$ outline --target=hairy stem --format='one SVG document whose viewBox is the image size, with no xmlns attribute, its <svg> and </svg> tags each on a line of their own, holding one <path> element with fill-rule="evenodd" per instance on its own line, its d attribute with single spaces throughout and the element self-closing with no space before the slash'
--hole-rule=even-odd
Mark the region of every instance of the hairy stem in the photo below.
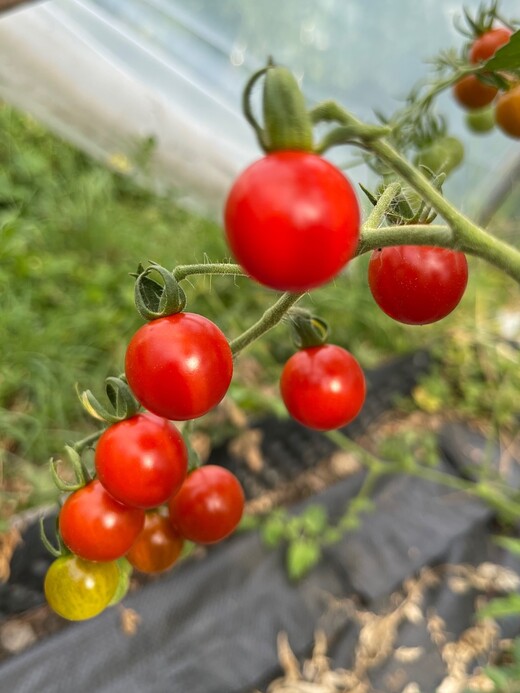
<svg viewBox="0 0 520 693">
<path fill-rule="evenodd" d="M 199 264 L 185 265 L 180 265 L 175 268 L 173 272 L 174 277 L 179 281 L 191 275 L 226 275 L 247 276 L 242 267 L 238 264 L 226 263 L 197 263 Z"/>
</svg>

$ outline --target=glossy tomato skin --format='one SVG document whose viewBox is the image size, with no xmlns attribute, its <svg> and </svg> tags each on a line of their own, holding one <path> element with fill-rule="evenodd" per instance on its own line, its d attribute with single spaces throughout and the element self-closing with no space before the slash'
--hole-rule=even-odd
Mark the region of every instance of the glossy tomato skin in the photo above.
<svg viewBox="0 0 520 693">
<path fill-rule="evenodd" d="M 214 465 L 205 465 L 190 473 L 180 490 L 169 502 L 170 519 L 173 526 L 182 536 L 191 541 L 203 544 L 212 544 L 229 536 L 237 528 L 243 513 L 245 499 L 241 484 L 233 474 L 224 468 Z"/>
<path fill-rule="evenodd" d="M 474 64 L 490 59 L 494 55 L 497 50 L 508 42 L 512 34 L 510 29 L 503 27 L 499 27 L 488 31 L 483 34 L 474 41 L 470 49 L 469 58 L 470 62 Z"/>
<path fill-rule="evenodd" d="M 133 336 L 127 349 L 125 363 L 126 376 L 133 393 L 145 408 L 159 416 L 175 421 L 188 420 L 202 416 L 219 403 L 227 392 L 233 374 L 233 360 L 230 347 L 223 333 L 213 322 L 202 316 L 190 313 L 179 313 L 152 321 L 142 326 Z"/>
<path fill-rule="evenodd" d="M 376 302 L 385 313 L 394 319 L 405 324 L 420 325 L 435 322 L 445 317 L 457 306 L 463 295 L 467 284 L 468 274 L 467 260 L 464 254 L 448 249 L 425 246 L 394 246 L 374 251 L 369 261 L 368 278 L 370 289 Z"/>
<path fill-rule="evenodd" d="M 98 478 L 107 491 L 118 501 L 129 506 L 146 509 L 155 507 L 166 502 L 181 486 L 187 474 L 187 451 L 183 438 L 174 426 L 168 421 L 149 413 L 140 414 L 110 426 L 101 436 L 96 447 L 95 465 Z"/>
<path fill-rule="evenodd" d="M 142 509 L 126 506 L 116 500 L 109 494 L 97 479 L 68 496 L 62 507 L 59 516 L 59 530 L 65 544 L 74 554 L 91 561 L 113 561 L 125 555 L 136 539 L 144 526 L 145 514 Z"/>
<path fill-rule="evenodd" d="M 459 80 L 453 87 L 453 94 L 459 105 L 468 110 L 480 109 L 490 104 L 494 99 L 498 93 L 498 89 L 481 81 L 475 75 L 471 74 Z"/>
<path fill-rule="evenodd" d="M 46 574 L 44 582 L 44 591 L 49 606 L 58 614 L 64 618 L 74 621 L 86 620 L 99 614 L 108 606 L 115 593 L 119 583 L 120 573 L 118 566 L 115 562 L 98 563 L 87 561 L 75 555 L 68 555 L 56 559 L 50 566 Z"/>
<path fill-rule="evenodd" d="M 145 524 L 143 529 L 126 556 L 133 567 L 142 572 L 150 574 L 160 573 L 171 568 L 178 558 L 183 548 L 183 538 L 176 532 L 168 518 L 155 511 L 146 513 Z"/>
<path fill-rule="evenodd" d="M 229 194 L 225 209 L 225 225 L 227 240 L 234 256 L 248 274 L 261 284 L 276 290 L 300 292 L 319 286 L 333 279 L 354 255 L 359 237 L 360 213 L 357 199 L 351 184 L 337 168 L 319 156 L 305 152 L 283 151 L 268 155 L 254 163 L 237 178 Z"/>
<path fill-rule="evenodd" d="M 507 135 L 514 138 L 520 138 L 520 84 L 503 94 L 498 98 L 495 109 L 495 121 L 498 127 Z"/>
<path fill-rule="evenodd" d="M 364 374 L 359 364 L 352 354 L 337 345 L 327 344 L 303 349 L 289 358 L 283 369 L 280 382 L 281 396 L 291 416 L 304 425 L 317 430 L 332 430 L 347 425 L 359 414 L 365 401 L 366 385 Z"/>
</svg>

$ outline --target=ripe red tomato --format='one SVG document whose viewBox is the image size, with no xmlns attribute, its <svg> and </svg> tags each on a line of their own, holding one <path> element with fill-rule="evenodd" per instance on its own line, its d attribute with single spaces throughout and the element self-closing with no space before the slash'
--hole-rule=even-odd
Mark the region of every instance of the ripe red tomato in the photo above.
<svg viewBox="0 0 520 693">
<path fill-rule="evenodd" d="M 163 516 L 159 512 L 153 511 L 146 514 L 144 527 L 126 556 L 131 565 L 139 571 L 150 574 L 159 573 L 168 569 L 174 564 L 181 553 L 184 541 L 175 530 L 168 518 Z"/>
<path fill-rule="evenodd" d="M 142 509 L 129 507 L 117 501 L 109 494 L 97 479 L 68 496 L 59 514 L 59 530 L 65 544 L 74 554 L 91 561 L 113 561 L 123 556 L 130 548 L 143 528 L 146 515 Z"/>
<path fill-rule="evenodd" d="M 495 120 L 498 127 L 506 134 L 514 138 L 520 138 L 520 84 L 501 95 L 498 99 L 495 108 Z"/>
<path fill-rule="evenodd" d="M 453 90 L 454 97 L 462 107 L 468 110 L 479 109 L 491 103 L 498 92 L 498 89 L 479 80 L 475 75 L 471 74 L 466 76 L 461 79 L 454 85 Z"/>
<path fill-rule="evenodd" d="M 237 178 L 228 196 L 225 211 L 225 224 L 227 239 L 233 254 L 249 275 L 262 284 L 276 290 L 300 292 L 322 285 L 335 277 L 355 253 L 359 236 L 360 215 L 359 206 L 352 185 L 338 169 L 319 156 L 307 152 L 283 151 L 268 155 L 254 163 Z"/>
<path fill-rule="evenodd" d="M 512 34 L 511 30 L 504 27 L 488 30 L 474 41 L 470 49 L 469 58 L 470 62 L 474 64 L 490 59 L 494 55 L 497 50 L 508 42 Z"/>
<path fill-rule="evenodd" d="M 190 473 L 180 490 L 169 502 L 170 519 L 174 528 L 185 538 L 196 543 L 209 544 L 217 542 L 225 538 L 233 532 L 239 523 L 243 513 L 245 499 L 243 490 L 239 481 L 233 474 L 224 468 L 214 465 L 205 465 Z"/>
<path fill-rule="evenodd" d="M 95 454 L 95 466 L 99 480 L 110 494 L 123 504 L 140 508 L 152 508 L 164 503 L 181 487 L 187 472 L 187 451 L 183 438 L 170 422 L 146 412 L 112 425 L 104 432 L 98 442 Z"/>
<path fill-rule="evenodd" d="M 336 345 L 327 344 L 303 349 L 289 358 L 282 371 L 280 386 L 282 398 L 291 416 L 302 424 L 317 430 L 332 430 L 346 425 L 358 415 L 365 401 L 366 387 L 364 374 L 358 362 L 348 351 Z"/>
<path fill-rule="evenodd" d="M 233 374 L 233 362 L 231 350 L 225 336 L 215 324 L 203 316 L 190 313 L 179 313 L 149 322 L 140 328 L 131 339 L 126 354 L 126 377 L 131 388 L 137 398 L 145 408 L 158 415 L 173 420 L 188 420 L 202 416 L 219 403 L 227 392 Z"/>
<path fill-rule="evenodd" d="M 445 317 L 456 307 L 463 295 L 467 284 L 468 270 L 466 258 L 463 253 L 441 248 L 425 246 L 393 246 L 374 251 L 370 259 L 368 270 L 368 279 L 371 292 L 376 302 L 383 311 L 395 320 L 408 324 L 419 325 L 435 322 Z"/>
<path fill-rule="evenodd" d="M 74 621 L 86 620 L 99 614 L 109 605 L 118 587 L 120 576 L 120 571 L 116 562 L 110 562 L 98 563 L 87 561 L 75 555 L 68 555 L 56 559 L 50 566 L 46 574 L 44 582 L 44 591 L 49 606 L 58 614 L 64 618 Z"/>
</svg>

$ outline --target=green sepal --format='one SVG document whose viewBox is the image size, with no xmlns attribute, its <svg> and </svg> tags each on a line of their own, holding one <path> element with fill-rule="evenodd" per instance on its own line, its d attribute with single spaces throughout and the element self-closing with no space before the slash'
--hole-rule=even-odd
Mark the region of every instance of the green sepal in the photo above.
<svg viewBox="0 0 520 693">
<path fill-rule="evenodd" d="M 186 295 L 175 278 L 173 273 L 153 262 L 146 268 L 139 264 L 135 283 L 134 295 L 136 308 L 142 318 L 149 321 L 181 312 L 186 306 Z M 149 277 L 150 272 L 157 272 L 163 280 L 162 284 Z"/>
<path fill-rule="evenodd" d="M 287 68 L 273 65 L 268 67 L 265 74 L 263 97 L 264 136 L 266 151 L 270 152 L 288 150 L 309 152 L 313 150 L 313 138 L 311 121 L 305 105 L 305 100 L 302 92 L 295 77 Z"/>
<path fill-rule="evenodd" d="M 123 377 L 108 377 L 105 381 L 105 390 L 112 409 L 112 412 L 99 402 L 99 401 L 89 389 L 81 392 L 77 389 L 79 398 L 84 408 L 94 418 L 112 424 L 130 418 L 136 414 L 140 408 L 140 404 L 133 395 L 126 381 Z"/>
<path fill-rule="evenodd" d="M 304 349 L 324 345 L 329 335 L 329 329 L 328 325 L 324 320 L 304 309 L 294 308 L 289 311 L 288 316 L 290 322 L 292 337 L 294 343 L 297 349 Z"/>
</svg>

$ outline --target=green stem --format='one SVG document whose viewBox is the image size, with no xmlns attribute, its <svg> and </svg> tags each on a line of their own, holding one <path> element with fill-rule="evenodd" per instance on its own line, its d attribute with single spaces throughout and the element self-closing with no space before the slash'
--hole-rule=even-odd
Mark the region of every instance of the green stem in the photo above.
<svg viewBox="0 0 520 693">
<path fill-rule="evenodd" d="M 198 263 L 200 264 L 184 265 L 180 265 L 175 268 L 173 272 L 174 277 L 179 281 L 184 279 L 188 276 L 193 275 L 232 275 L 247 276 L 241 266 L 237 264 L 227 263 Z"/>
<path fill-rule="evenodd" d="M 417 225 L 403 225 L 383 227 L 370 229 L 366 228 L 362 232 L 356 252 L 358 256 L 378 248 L 400 245 L 422 245 L 452 248 L 454 244 L 454 234 L 449 226 L 416 224 Z"/>
<path fill-rule="evenodd" d="M 382 222 L 388 209 L 401 187 L 400 183 L 395 182 L 387 186 L 384 191 L 377 201 L 368 217 L 362 225 L 362 231 L 369 229 L 377 229 Z"/>
<path fill-rule="evenodd" d="M 283 318 L 287 312 L 305 293 L 284 293 L 271 307 L 267 309 L 260 319 L 229 344 L 233 354 L 236 355 L 252 342 L 259 338 L 269 330 L 276 326 Z"/>
<path fill-rule="evenodd" d="M 73 450 L 80 454 L 83 450 L 90 446 L 90 444 L 96 442 L 105 430 L 104 428 L 93 433 L 78 441 L 71 446 Z"/>
</svg>

